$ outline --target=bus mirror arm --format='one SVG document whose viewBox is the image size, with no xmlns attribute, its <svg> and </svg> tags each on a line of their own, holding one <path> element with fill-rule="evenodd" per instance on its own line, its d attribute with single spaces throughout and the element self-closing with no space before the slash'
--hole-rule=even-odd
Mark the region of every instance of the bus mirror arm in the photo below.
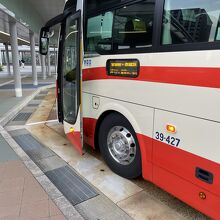
<svg viewBox="0 0 220 220">
<path fill-rule="evenodd" d="M 62 22 L 66 17 L 67 16 L 65 12 L 65 14 L 63 13 L 61 14 L 60 14 L 57 16 L 49 20 L 44 26 L 44 28 L 48 28 L 49 29 L 53 26 L 58 25 L 56 24 L 62 23 Z"/>
<path fill-rule="evenodd" d="M 61 23 L 72 13 L 73 9 L 71 7 L 70 9 L 59 15 L 51 19 L 41 28 L 40 35 L 40 40 L 39 44 L 40 46 L 39 51 L 40 49 L 40 54 L 45 55 L 47 55 L 49 46 L 49 38 L 51 37 L 50 28 L 60 23 Z"/>
<path fill-rule="evenodd" d="M 47 22 L 44 26 L 44 28 L 46 28 L 50 29 L 51 27 L 63 22 L 71 13 L 72 15 L 72 13 L 74 9 L 70 9 L 72 10 L 68 10 L 61 14 L 60 14 L 53 18 L 48 21 Z"/>
<path fill-rule="evenodd" d="M 39 44 L 40 46 L 39 51 L 40 49 L 40 54 L 45 55 L 47 55 L 49 46 L 49 38 L 52 36 L 50 32 L 50 28 L 58 24 L 63 22 L 63 21 L 68 15 L 67 13 L 63 13 L 51 19 L 42 27 L 40 32 L 40 36 L 39 40 L 40 40 Z"/>
</svg>

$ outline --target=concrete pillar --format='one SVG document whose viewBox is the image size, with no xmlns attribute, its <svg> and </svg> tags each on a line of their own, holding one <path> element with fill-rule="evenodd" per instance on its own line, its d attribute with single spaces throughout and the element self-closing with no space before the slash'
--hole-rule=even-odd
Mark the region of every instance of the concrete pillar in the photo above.
<svg viewBox="0 0 220 220">
<path fill-rule="evenodd" d="M 8 74 L 11 75 L 10 64 L 9 51 L 8 47 L 8 43 L 5 43 L 5 48 L 6 56 L 7 70 Z"/>
<path fill-rule="evenodd" d="M 41 56 L 39 52 L 37 55 L 38 57 L 40 67 L 41 65 Z"/>
<path fill-rule="evenodd" d="M 19 66 L 19 56 L 18 49 L 17 32 L 17 28 L 16 21 L 10 21 L 10 25 L 9 23 L 10 29 L 10 36 L 11 46 L 12 56 L 13 70 L 14 74 L 15 88 L 15 93 L 16 97 L 22 97 L 22 93 L 21 78 Z"/>
<path fill-rule="evenodd" d="M 46 71 L 45 60 L 45 56 L 43 55 L 41 55 L 41 63 L 42 73 L 43 79 L 44 79 L 48 78 L 46 76 Z"/>
<path fill-rule="evenodd" d="M 50 50 L 48 50 L 47 58 L 48 72 L 48 76 L 51 77 L 52 76 L 51 71 L 51 66 L 50 61 L 51 63 L 50 56 Z"/>
<path fill-rule="evenodd" d="M 55 74 L 57 74 L 57 61 L 56 50 L 56 46 L 54 44 L 54 64 L 55 70 Z"/>
<path fill-rule="evenodd" d="M 33 85 L 38 85 L 37 73 L 36 66 L 36 57 L 35 44 L 35 40 L 34 33 L 30 31 L 29 35 L 30 37 L 30 48 L 31 52 L 32 66 L 32 71 Z"/>
</svg>

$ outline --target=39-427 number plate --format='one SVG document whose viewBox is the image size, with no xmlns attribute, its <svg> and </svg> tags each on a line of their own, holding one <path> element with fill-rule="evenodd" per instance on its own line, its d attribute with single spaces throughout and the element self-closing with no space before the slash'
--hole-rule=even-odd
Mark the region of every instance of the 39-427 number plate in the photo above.
<svg viewBox="0 0 220 220">
<path fill-rule="evenodd" d="M 164 142 L 170 145 L 178 147 L 180 143 L 181 140 L 175 137 L 168 135 L 170 136 L 167 136 L 164 134 L 160 132 L 156 132 L 155 135 L 155 139 L 159 141 Z"/>
</svg>

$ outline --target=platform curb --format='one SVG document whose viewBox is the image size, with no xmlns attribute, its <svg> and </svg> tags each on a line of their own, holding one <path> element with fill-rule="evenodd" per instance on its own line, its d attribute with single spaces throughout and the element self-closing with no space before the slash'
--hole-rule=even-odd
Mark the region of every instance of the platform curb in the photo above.
<svg viewBox="0 0 220 220">
<path fill-rule="evenodd" d="M 42 187 L 48 195 L 50 198 L 57 206 L 68 220 L 82 220 L 84 219 L 80 214 L 74 207 L 64 196 L 57 188 L 41 170 L 31 159 L 4 128 L 5 125 L 20 111 L 26 106 L 28 102 L 29 102 L 38 94 L 42 91 L 46 89 L 54 88 L 54 84 L 48 86 L 42 87 L 29 96 L 21 103 L 17 106 L 16 106 L 10 111 L 1 117 L 0 122 L 0 133 L 5 140 L 15 152 L 19 157 L 27 168 L 32 174 Z"/>
<path fill-rule="evenodd" d="M 19 104 L 10 110 L 10 111 L 3 115 L 0 119 L 0 126 L 4 127 L 18 112 L 22 110 L 22 108 L 24 108 L 27 104 L 29 102 L 37 95 L 42 91 L 46 90 L 47 89 L 53 88 L 56 86 L 53 84 L 51 85 L 50 85 L 38 88 L 35 92 L 26 98 Z"/>
</svg>

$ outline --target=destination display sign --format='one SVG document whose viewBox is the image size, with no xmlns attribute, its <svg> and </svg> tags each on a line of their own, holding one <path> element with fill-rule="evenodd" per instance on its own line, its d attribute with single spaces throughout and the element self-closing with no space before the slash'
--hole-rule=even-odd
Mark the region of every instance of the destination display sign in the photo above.
<svg viewBox="0 0 220 220">
<path fill-rule="evenodd" d="M 139 60 L 135 59 L 111 59 L 107 61 L 107 74 L 110 76 L 118 76 L 127 77 L 131 77 L 135 78 L 138 77 L 139 73 L 140 65 Z"/>
</svg>

